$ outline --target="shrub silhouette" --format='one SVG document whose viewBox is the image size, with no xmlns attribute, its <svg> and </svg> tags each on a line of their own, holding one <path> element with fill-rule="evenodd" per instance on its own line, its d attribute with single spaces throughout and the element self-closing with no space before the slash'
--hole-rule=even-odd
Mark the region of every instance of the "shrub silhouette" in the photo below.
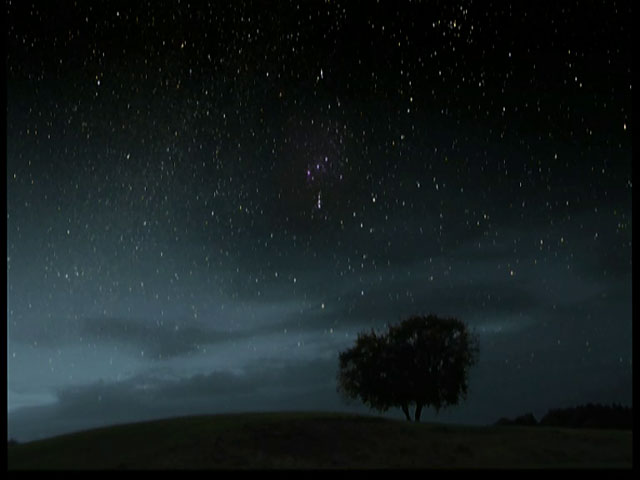
<svg viewBox="0 0 640 480">
<path fill-rule="evenodd" d="M 540 420 L 540 425 L 574 428 L 601 428 L 624 429 L 632 429 L 632 408 L 614 404 L 610 406 L 589 403 L 585 405 L 580 405 L 572 408 L 556 409 L 549 410 L 547 414 Z"/>
<path fill-rule="evenodd" d="M 476 363 L 478 351 L 477 339 L 470 333 L 464 323 L 454 318 L 440 318 L 431 314 L 428 316 L 413 316 L 397 325 L 389 326 L 385 333 L 378 334 L 374 331 L 359 334 L 354 346 L 339 354 L 338 390 L 348 399 L 359 399 L 366 405 L 379 411 L 385 411 L 392 407 L 400 407 L 410 421 L 409 406 L 415 404 L 415 421 L 419 422 L 423 406 L 433 406 L 437 412 L 442 408 L 457 404 L 466 397 L 468 386 L 468 373 L 471 366 Z"/>
<path fill-rule="evenodd" d="M 530 413 L 523 415 L 519 416 L 512 420 L 506 418 L 502 418 L 497 421 L 494 425 L 507 426 L 534 426 L 538 425 L 538 421 L 532 413 Z"/>
<path fill-rule="evenodd" d="M 535 417 L 531 413 L 517 417 L 512 420 L 505 418 L 500 418 L 494 425 L 534 425 L 570 428 L 613 429 L 628 430 L 632 430 L 633 421 L 632 416 L 632 408 L 614 404 L 610 406 L 598 404 L 579 405 L 574 407 L 549 410 L 542 418 L 540 422 L 536 422 Z"/>
</svg>

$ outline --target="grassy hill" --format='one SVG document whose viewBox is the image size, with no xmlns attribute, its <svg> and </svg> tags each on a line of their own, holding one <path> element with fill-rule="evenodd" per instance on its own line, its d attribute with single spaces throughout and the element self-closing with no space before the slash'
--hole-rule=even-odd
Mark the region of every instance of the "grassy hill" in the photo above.
<svg viewBox="0 0 640 480">
<path fill-rule="evenodd" d="M 170 469 L 365 468 L 630 468 L 632 464 L 632 431 L 576 430 L 547 427 L 478 427 L 435 424 L 416 424 L 377 417 L 337 413 L 307 412 L 287 412 L 283 413 L 257 413 L 186 417 L 101 428 L 8 447 L 8 469 Z"/>
</svg>

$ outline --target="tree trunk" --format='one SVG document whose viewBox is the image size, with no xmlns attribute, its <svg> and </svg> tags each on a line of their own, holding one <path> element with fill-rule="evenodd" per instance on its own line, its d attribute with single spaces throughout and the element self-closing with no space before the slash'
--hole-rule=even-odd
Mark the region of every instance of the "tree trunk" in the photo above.
<svg viewBox="0 0 640 480">
<path fill-rule="evenodd" d="M 420 422 L 421 411 L 422 411 L 423 406 L 421 403 L 417 403 L 416 405 L 415 416 L 415 422 Z"/>
<path fill-rule="evenodd" d="M 408 404 L 404 403 L 401 406 L 402 410 L 406 417 L 407 421 L 411 421 L 411 419 L 408 408 Z"/>
</svg>

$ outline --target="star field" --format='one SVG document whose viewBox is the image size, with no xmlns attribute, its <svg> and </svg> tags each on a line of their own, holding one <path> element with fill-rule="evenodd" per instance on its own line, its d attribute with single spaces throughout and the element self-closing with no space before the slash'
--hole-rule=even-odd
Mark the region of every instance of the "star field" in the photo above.
<svg viewBox="0 0 640 480">
<path fill-rule="evenodd" d="M 583 401 L 631 402 L 632 99 L 630 2 L 570 2 L 531 4 L 500 2 L 186 2 L 16 2 L 7 2 L 7 294 L 9 426 L 17 438 L 147 416 L 249 409 L 346 409 L 335 393 L 336 356 L 364 329 L 379 328 L 412 314 L 433 313 L 460 317 L 481 335 L 480 359 L 466 404 L 440 417 L 474 424 Z M 81 421 L 54 427 L 31 426 L 27 420 L 67 406 L 87 410 Z M 97 398 L 113 398 L 112 408 L 91 409 Z"/>
</svg>

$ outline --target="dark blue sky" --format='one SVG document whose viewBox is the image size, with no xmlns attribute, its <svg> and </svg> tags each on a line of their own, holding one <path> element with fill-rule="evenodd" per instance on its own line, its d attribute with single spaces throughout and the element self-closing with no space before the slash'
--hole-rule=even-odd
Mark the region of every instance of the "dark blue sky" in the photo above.
<svg viewBox="0 0 640 480">
<path fill-rule="evenodd" d="M 528 4 L 471 2 L 137 2 L 11 2 L 7 4 L 7 284 L 9 436 L 22 440 L 114 422 L 195 413 L 279 409 L 366 410 L 343 402 L 336 393 L 337 356 L 363 329 L 380 328 L 414 314 L 433 313 L 461 318 L 480 336 L 480 363 L 471 371 L 468 401 L 439 415 L 440 420 L 480 424 L 505 416 L 588 402 L 631 402 L 632 95 L 630 2 Z"/>
</svg>

